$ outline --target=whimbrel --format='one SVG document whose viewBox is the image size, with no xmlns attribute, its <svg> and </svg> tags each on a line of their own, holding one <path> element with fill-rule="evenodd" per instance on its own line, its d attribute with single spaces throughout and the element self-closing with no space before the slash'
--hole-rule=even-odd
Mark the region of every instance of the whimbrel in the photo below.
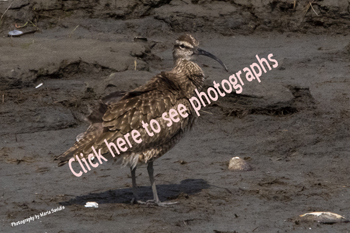
<svg viewBox="0 0 350 233">
<path fill-rule="evenodd" d="M 207 56 L 216 60 L 228 71 L 223 62 L 214 55 L 199 48 L 197 40 L 192 36 L 187 34 L 181 36 L 177 39 L 173 48 L 173 52 L 174 66 L 172 70 L 167 72 L 162 72 L 154 77 L 146 84 L 124 95 L 120 100 L 115 100 L 113 93 L 102 100 L 99 109 L 95 110 L 88 118 L 91 124 L 87 130 L 71 148 L 55 159 L 60 160 L 59 167 L 68 162 L 72 157 L 80 153 L 89 159 L 87 155 L 91 153 L 92 147 L 101 148 L 102 154 L 108 154 L 109 150 L 104 141 L 112 142 L 134 129 L 138 130 L 142 139 L 142 143 L 133 146 L 126 152 L 120 155 L 117 159 L 122 160 L 122 164 L 130 166 L 134 199 L 139 203 L 144 203 L 139 200 L 136 187 L 136 179 L 135 172 L 138 164 L 148 163 L 147 168 L 153 193 L 154 200 L 147 202 L 159 205 L 163 205 L 167 203 L 161 203 L 158 197 L 153 174 L 153 162 L 172 148 L 184 135 L 193 125 L 197 116 L 188 100 L 195 95 L 195 90 L 201 90 L 204 82 L 204 74 L 201 68 L 191 60 L 197 55 L 202 55 Z M 180 117 L 169 126 L 169 122 L 162 118 L 162 113 L 171 111 L 171 109 L 178 109 L 179 105 L 185 106 L 186 111 L 182 113 L 188 117 L 184 118 Z M 156 119 L 162 129 L 157 135 L 156 133 L 151 137 L 142 125 L 145 122 L 150 122 L 151 119 Z"/>
</svg>

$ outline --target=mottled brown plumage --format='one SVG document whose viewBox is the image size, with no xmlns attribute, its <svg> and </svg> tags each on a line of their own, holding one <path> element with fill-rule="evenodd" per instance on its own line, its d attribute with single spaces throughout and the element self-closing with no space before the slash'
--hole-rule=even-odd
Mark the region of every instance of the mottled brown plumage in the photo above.
<svg viewBox="0 0 350 233">
<path fill-rule="evenodd" d="M 60 161 L 59 166 L 64 165 L 72 157 L 77 154 L 83 153 L 86 158 L 91 152 L 91 147 L 102 149 L 102 154 L 108 153 L 108 149 L 104 142 L 105 138 L 108 142 L 112 142 L 135 129 L 139 131 L 143 141 L 139 144 L 135 144 L 117 159 L 122 161 L 123 165 L 128 165 L 131 169 L 134 195 L 137 200 L 135 172 L 137 164 L 148 163 L 148 170 L 154 195 L 154 203 L 161 204 L 158 198 L 153 176 L 153 161 L 163 155 L 177 143 L 192 126 L 197 116 L 194 112 L 188 99 L 195 95 L 195 89 L 200 91 L 202 87 L 204 79 L 204 75 L 202 69 L 195 63 L 191 61 L 194 55 L 205 55 L 213 58 L 218 61 L 226 68 L 224 64 L 213 55 L 198 48 L 198 42 L 190 35 L 183 35 L 177 39 L 173 49 L 174 65 L 173 69 L 168 72 L 162 72 L 154 77 L 146 84 L 126 94 L 120 99 L 118 99 L 118 93 L 110 95 L 102 99 L 99 106 L 88 118 L 91 124 L 86 132 L 78 137 L 81 139 L 75 143 L 71 148 L 61 155 L 56 158 Z M 165 120 L 162 118 L 162 114 L 172 109 L 177 109 L 179 104 L 183 104 L 187 109 L 188 117 L 184 118 L 168 127 Z M 147 134 L 141 123 L 143 121 L 148 123 L 153 119 L 157 120 L 161 128 L 161 132 L 151 137 Z"/>
</svg>

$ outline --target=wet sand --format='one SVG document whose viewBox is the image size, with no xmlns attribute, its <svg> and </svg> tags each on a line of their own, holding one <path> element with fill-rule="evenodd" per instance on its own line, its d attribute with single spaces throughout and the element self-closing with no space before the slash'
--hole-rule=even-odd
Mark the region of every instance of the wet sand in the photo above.
<svg viewBox="0 0 350 233">
<path fill-rule="evenodd" d="M 1 68 L 0 105 L 0 166 L 1 182 L 0 223 L 2 232 L 215 232 L 348 232 L 348 223 L 327 224 L 298 222 L 296 216 L 313 211 L 330 211 L 349 218 L 349 157 L 350 121 L 349 38 L 346 34 L 315 34 L 296 32 L 257 32 L 250 34 L 223 35 L 217 32 L 193 32 L 203 48 L 218 56 L 229 68 L 228 74 L 214 60 L 200 56 L 197 61 L 207 76 L 205 91 L 215 81 L 219 82 L 256 61 L 255 55 L 265 57 L 272 52 L 279 66 L 263 74 L 260 82 L 245 83 L 242 94 L 229 94 L 204 109 L 193 130 L 173 149 L 155 162 L 155 175 L 160 199 L 175 201 L 179 203 L 166 208 L 130 204 L 132 197 L 130 171 L 117 165 L 111 160 L 79 178 L 72 175 L 67 165 L 59 168 L 53 158 L 68 149 L 74 142 L 77 135 L 86 129 L 87 124 L 84 120 L 91 106 L 104 96 L 114 91 L 125 92 L 143 84 L 162 70 L 170 70 L 172 66 L 172 45 L 179 32 L 157 33 L 147 36 L 148 42 L 134 41 L 135 32 L 119 33 L 115 30 L 108 31 L 118 20 L 67 18 L 60 25 L 18 38 L 0 37 Z M 143 200 L 152 199 L 146 167 L 142 165 L 136 172 L 139 189 Z M 250 171 L 234 172 L 227 169 L 228 161 L 235 156 L 243 158 L 254 168 Z M 66 208 L 12 228 L 10 223 L 23 220 L 61 206 Z M 98 202 L 99 208 L 84 208 L 87 201 Z M 42 82 L 42 87 L 34 88 Z"/>
</svg>

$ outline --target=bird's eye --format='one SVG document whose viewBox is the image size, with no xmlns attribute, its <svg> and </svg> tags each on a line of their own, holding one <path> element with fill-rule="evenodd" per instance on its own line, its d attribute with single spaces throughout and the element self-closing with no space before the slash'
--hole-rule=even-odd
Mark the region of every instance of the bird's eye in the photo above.
<svg viewBox="0 0 350 233">
<path fill-rule="evenodd" d="M 186 47 L 182 44 L 181 43 L 180 48 L 184 48 Z"/>
</svg>

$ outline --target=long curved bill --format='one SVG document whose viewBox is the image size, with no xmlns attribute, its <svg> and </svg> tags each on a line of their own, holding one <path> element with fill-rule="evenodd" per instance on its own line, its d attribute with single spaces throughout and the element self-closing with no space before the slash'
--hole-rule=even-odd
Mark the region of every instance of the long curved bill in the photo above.
<svg viewBox="0 0 350 233">
<path fill-rule="evenodd" d="M 197 48 L 195 52 L 198 55 L 203 55 L 211 58 L 215 60 L 222 65 L 224 69 L 228 72 L 228 70 L 225 64 L 218 58 L 214 55 L 206 51 L 199 48 Z"/>
</svg>

